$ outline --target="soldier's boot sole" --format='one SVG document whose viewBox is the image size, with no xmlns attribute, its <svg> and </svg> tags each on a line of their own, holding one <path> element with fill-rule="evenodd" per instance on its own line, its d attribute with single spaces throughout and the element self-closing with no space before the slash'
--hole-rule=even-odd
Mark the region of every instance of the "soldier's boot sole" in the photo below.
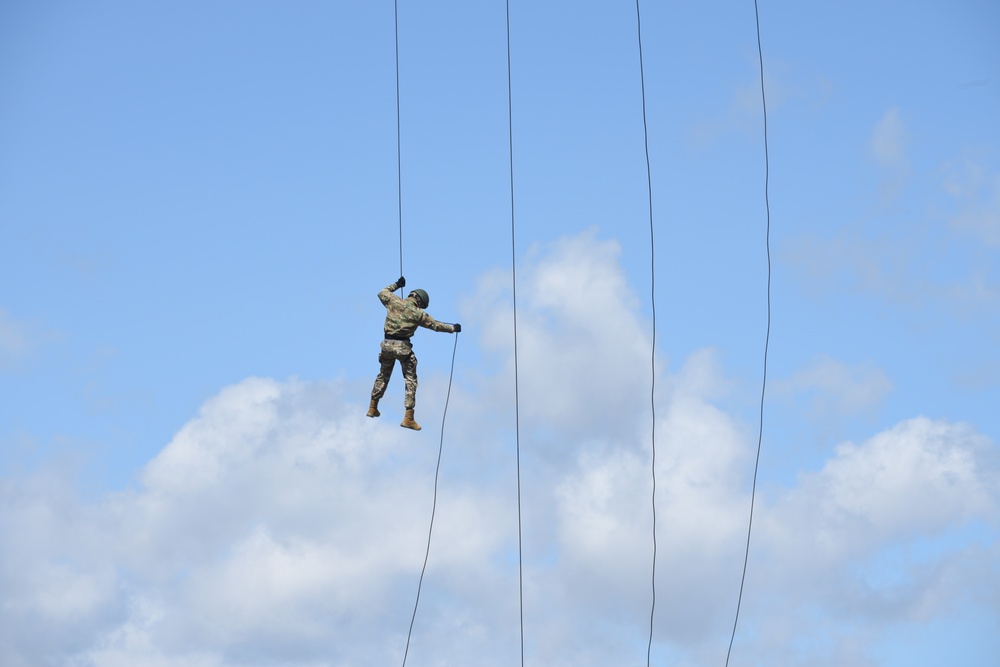
<svg viewBox="0 0 1000 667">
<path fill-rule="evenodd" d="M 400 425 L 402 427 L 410 429 L 417 431 L 421 430 L 421 426 L 416 422 L 414 421 L 413 417 L 414 409 L 407 409 L 405 412 L 404 418 Z"/>
</svg>

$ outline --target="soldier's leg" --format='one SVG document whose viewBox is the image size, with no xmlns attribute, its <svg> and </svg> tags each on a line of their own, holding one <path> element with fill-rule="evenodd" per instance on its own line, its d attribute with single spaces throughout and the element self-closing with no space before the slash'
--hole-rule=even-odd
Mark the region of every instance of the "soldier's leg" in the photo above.
<svg viewBox="0 0 1000 667">
<path fill-rule="evenodd" d="M 395 356 L 389 351 L 383 348 L 379 354 L 380 370 L 375 380 L 371 396 L 372 401 L 378 401 L 384 396 L 387 385 L 391 377 L 394 368 L 395 360 Z"/>
<path fill-rule="evenodd" d="M 418 383 L 417 380 L 417 358 L 411 351 L 409 355 L 400 359 L 402 369 L 405 383 L 404 408 L 410 410 L 415 409 L 415 396 Z"/>
<path fill-rule="evenodd" d="M 417 385 L 417 375 L 416 373 L 417 361 L 411 350 L 409 355 L 399 357 L 403 371 L 405 383 L 405 395 L 404 400 L 405 414 L 400 426 L 418 431 L 422 428 L 414 419 L 415 396 Z"/>
</svg>

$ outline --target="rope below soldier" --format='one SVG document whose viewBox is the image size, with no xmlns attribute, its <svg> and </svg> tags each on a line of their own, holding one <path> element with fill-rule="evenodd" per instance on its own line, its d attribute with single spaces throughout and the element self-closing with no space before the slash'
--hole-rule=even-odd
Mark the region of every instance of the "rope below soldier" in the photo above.
<svg viewBox="0 0 1000 667">
<path fill-rule="evenodd" d="M 415 397 L 417 385 L 417 359 L 413 352 L 410 340 L 419 326 L 440 332 L 457 333 L 461 332 L 461 325 L 439 322 L 423 310 L 429 305 L 429 295 L 422 289 L 412 290 L 405 300 L 393 293 L 405 286 L 406 280 L 401 275 L 398 280 L 384 288 L 378 293 L 378 297 L 387 310 L 384 328 L 384 337 L 379 355 L 380 369 L 373 386 L 367 417 L 379 417 L 378 402 L 384 395 L 396 361 L 400 361 L 405 383 L 404 403 L 405 415 L 401 427 L 421 431 L 421 427 L 414 419 Z"/>
</svg>

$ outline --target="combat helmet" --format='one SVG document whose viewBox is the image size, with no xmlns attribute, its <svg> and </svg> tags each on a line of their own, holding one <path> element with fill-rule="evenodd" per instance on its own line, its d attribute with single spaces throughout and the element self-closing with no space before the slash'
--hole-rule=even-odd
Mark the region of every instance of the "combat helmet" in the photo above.
<svg viewBox="0 0 1000 667">
<path fill-rule="evenodd" d="M 429 304 L 429 298 L 428 294 L 425 290 L 421 289 L 414 289 L 408 296 L 416 296 L 418 305 L 422 308 L 427 308 Z"/>
</svg>

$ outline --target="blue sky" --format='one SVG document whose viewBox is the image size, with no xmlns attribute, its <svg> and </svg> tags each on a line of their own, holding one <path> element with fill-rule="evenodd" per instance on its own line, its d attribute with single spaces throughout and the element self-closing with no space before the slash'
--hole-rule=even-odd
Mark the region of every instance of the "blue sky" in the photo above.
<svg viewBox="0 0 1000 667">
<path fill-rule="evenodd" d="M 364 418 L 385 313 L 374 295 L 400 274 L 400 210 L 407 285 L 427 289 L 435 318 L 461 322 L 433 544 L 408 664 L 509 664 L 518 658 L 513 358 L 505 7 L 499 3 L 399 3 L 401 192 L 398 200 L 393 7 L 391 3 L 176 2 L 157 7 L 109 2 L 7 2 L 0 11 L 0 446 L 0 661 L 5 665 L 365 665 L 401 661 L 426 535 L 453 336 L 418 332 L 420 434 L 400 429 L 402 380 L 391 382 L 379 421 Z M 731 665 L 994 665 L 1000 653 L 1000 271 L 1000 8 L 986 0 L 951 2 L 760 3 L 770 163 L 771 332 L 762 455 L 749 571 Z M 634 3 L 562 2 L 510 6 L 527 664 L 578 665 L 642 663 L 649 614 L 651 255 Z M 659 551 L 653 658 L 658 665 L 722 665 L 738 591 L 756 437 L 766 315 L 764 145 L 753 3 L 642 4 L 642 27 L 654 216 Z"/>
</svg>

